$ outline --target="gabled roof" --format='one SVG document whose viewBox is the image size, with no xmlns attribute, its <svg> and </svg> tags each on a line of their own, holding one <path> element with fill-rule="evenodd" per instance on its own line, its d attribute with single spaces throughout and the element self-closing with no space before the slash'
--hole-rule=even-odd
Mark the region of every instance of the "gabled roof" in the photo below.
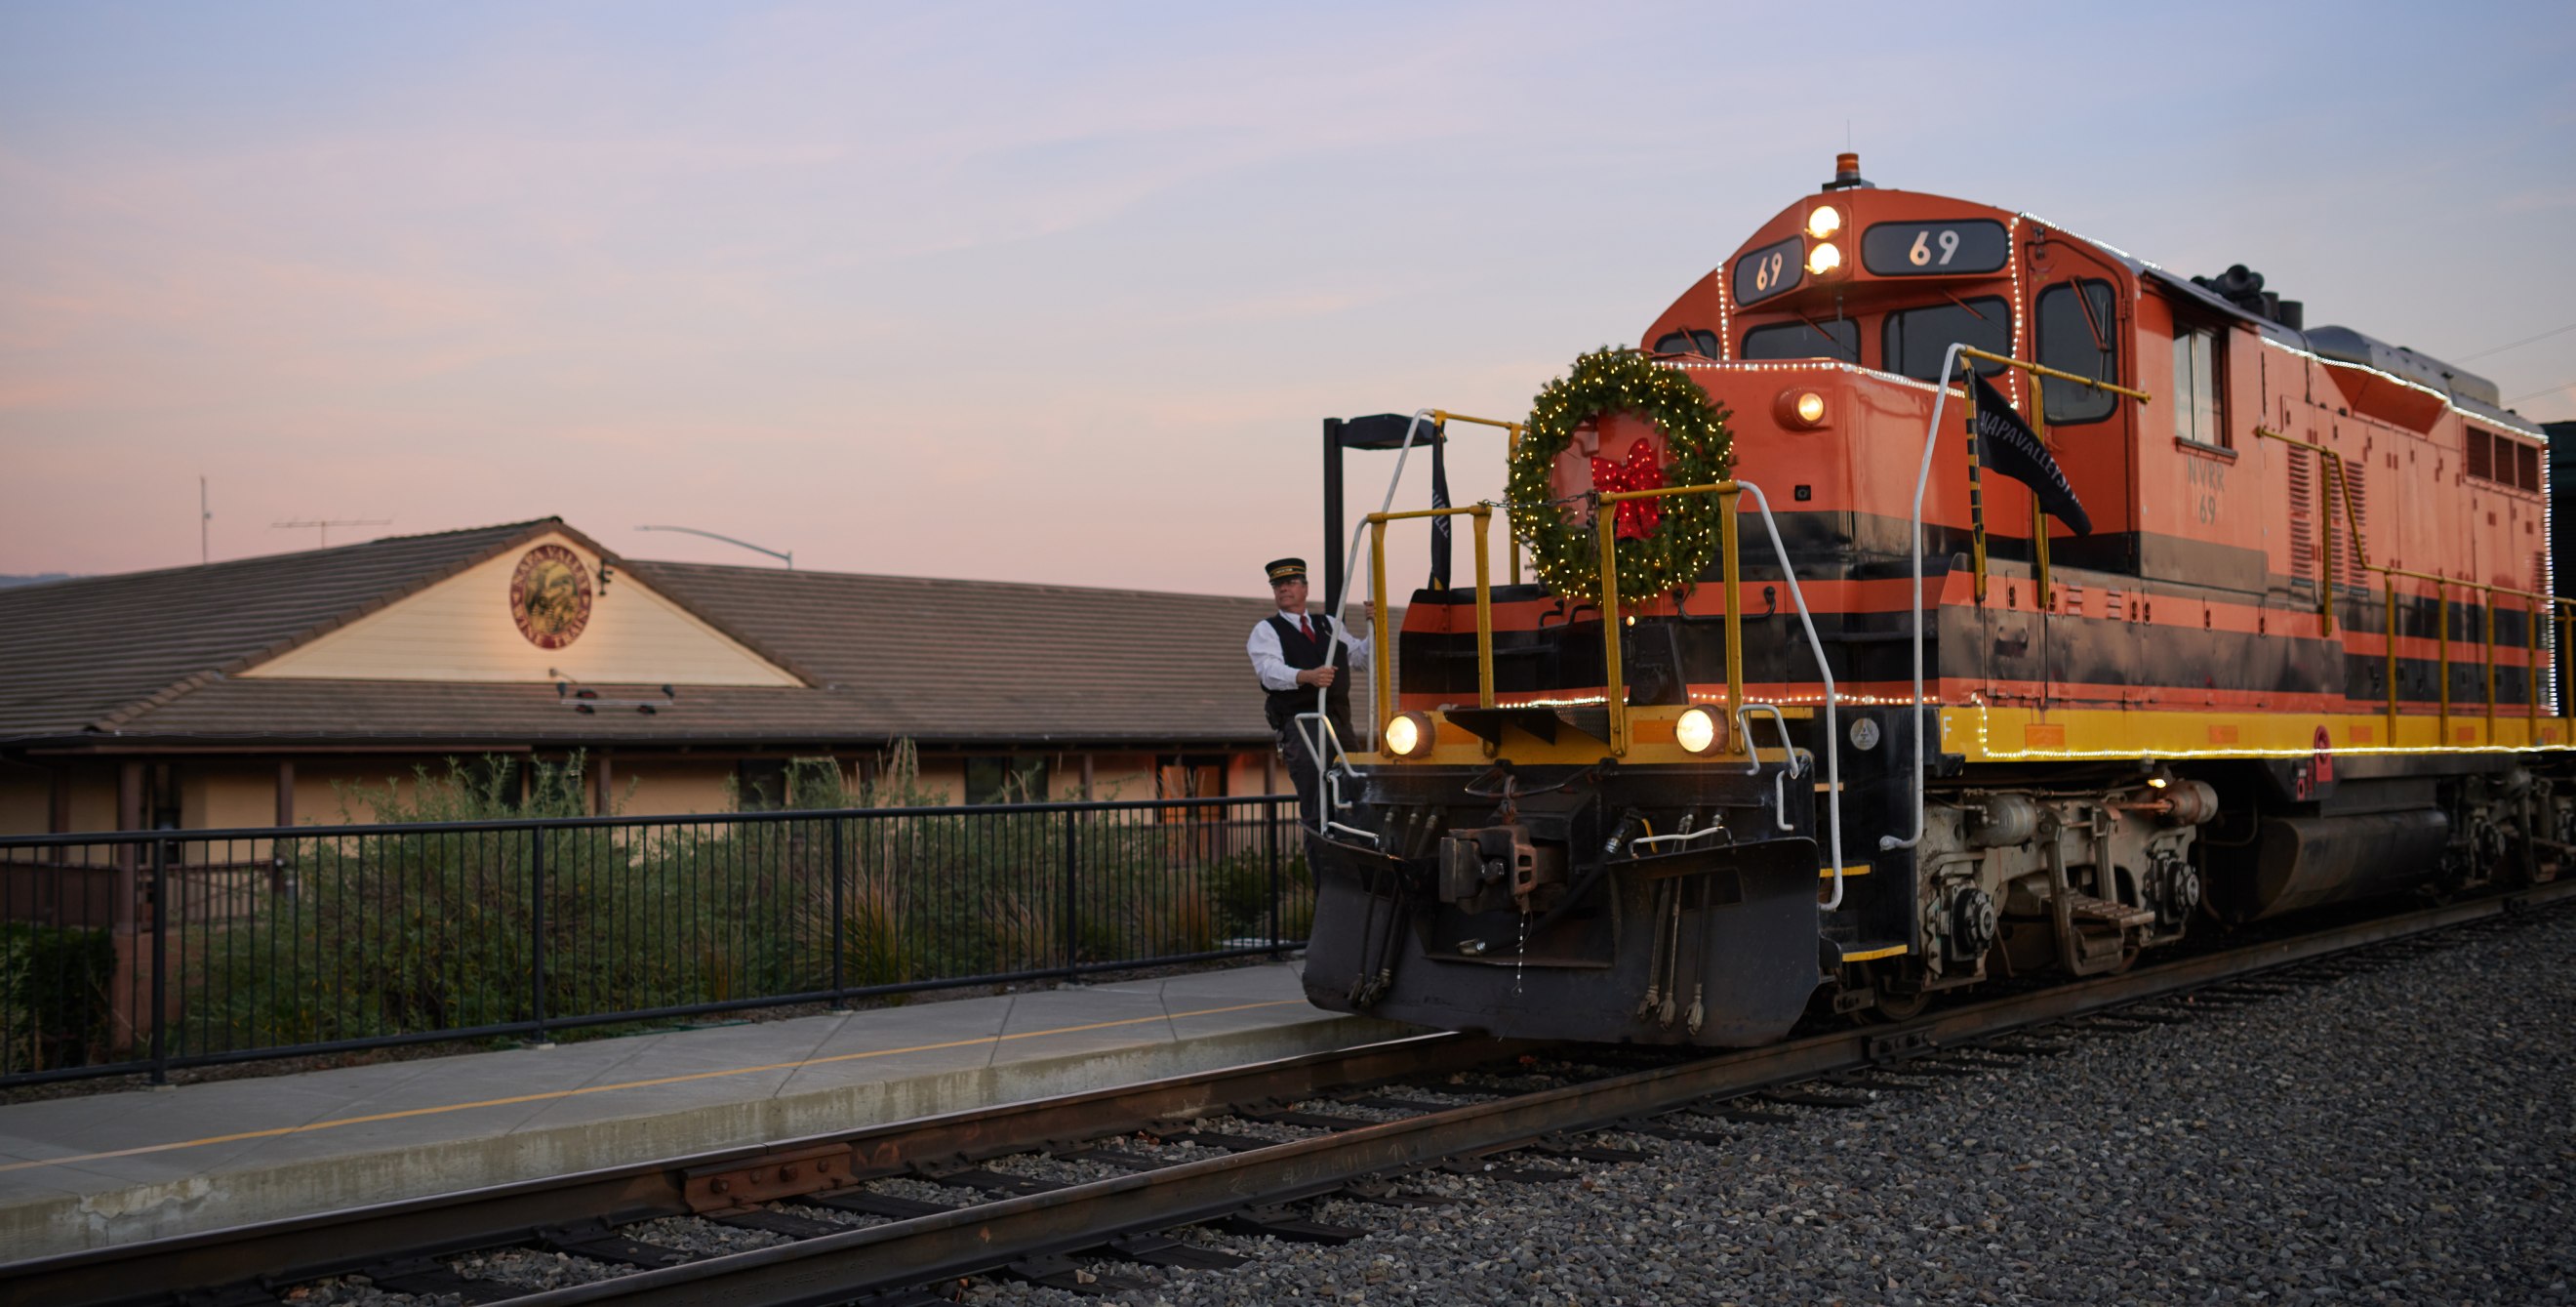
<svg viewBox="0 0 2576 1307">
<path fill-rule="evenodd" d="M 568 529 L 552 518 L 187 567 L 49 582 L 0 589 L 0 739 L 102 731 L 226 674 L 293 647 L 429 586 L 544 531 Z"/>
<path fill-rule="evenodd" d="M 1247 743 L 1269 735 L 1242 644 L 1253 623 L 1273 610 L 1266 599 L 624 560 L 551 519 L 218 564 L 0 590 L 0 742 L 244 745 L 357 742 L 463 748 L 502 744 L 863 744 L 901 737 L 948 744 Z M 683 686 L 672 704 L 651 717 L 613 707 L 590 715 L 568 711 L 552 685 L 243 678 L 237 674 L 551 531 L 571 536 L 625 573 L 804 680 L 807 687 Z M 659 698 L 659 687 L 591 686 L 609 697 Z"/>
<path fill-rule="evenodd" d="M 1268 600 L 1094 588 L 665 563 L 630 563 L 637 576 L 731 629 L 757 632 L 828 690 L 835 715 L 862 736 L 968 739 L 1260 738 L 1268 734 L 1243 642 L 1253 624 L 1275 610 Z"/>
</svg>

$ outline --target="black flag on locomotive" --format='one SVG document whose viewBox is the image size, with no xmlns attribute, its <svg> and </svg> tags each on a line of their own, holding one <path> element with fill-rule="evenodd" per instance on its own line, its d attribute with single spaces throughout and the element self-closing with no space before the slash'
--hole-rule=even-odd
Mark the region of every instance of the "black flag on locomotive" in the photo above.
<svg viewBox="0 0 2576 1307">
<path fill-rule="evenodd" d="M 1452 560 L 1452 517 L 1443 516 L 1433 518 L 1428 589 L 1443 592 L 1451 588 Z M 1432 507 L 1439 510 L 1451 507 L 1450 491 L 1445 466 L 1445 429 L 1436 423 L 1432 429 L 1431 452 Z"/>
<path fill-rule="evenodd" d="M 1981 376 L 1971 372 L 1975 409 L 1975 438 L 1979 463 L 2022 482 L 2033 491 L 2042 509 L 2067 524 L 2078 535 L 2090 535 L 2090 519 L 2061 469 L 2038 436 L 2019 417 L 2006 398 Z"/>
</svg>

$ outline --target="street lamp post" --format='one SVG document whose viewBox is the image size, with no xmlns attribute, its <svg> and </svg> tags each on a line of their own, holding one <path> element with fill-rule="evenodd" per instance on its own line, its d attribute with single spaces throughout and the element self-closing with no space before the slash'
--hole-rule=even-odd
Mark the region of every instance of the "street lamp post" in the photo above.
<svg viewBox="0 0 2576 1307">
<path fill-rule="evenodd" d="M 764 554 L 782 560 L 790 571 L 794 568 L 793 551 L 779 551 L 729 536 L 690 527 L 667 525 L 639 525 L 635 529 L 639 531 L 661 531 L 683 533 L 713 539 Z"/>
</svg>

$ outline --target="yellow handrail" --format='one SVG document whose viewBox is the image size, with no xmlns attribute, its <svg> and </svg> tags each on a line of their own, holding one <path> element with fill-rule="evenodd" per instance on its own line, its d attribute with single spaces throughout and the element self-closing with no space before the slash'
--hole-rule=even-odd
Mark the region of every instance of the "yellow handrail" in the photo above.
<svg viewBox="0 0 2576 1307">
<path fill-rule="evenodd" d="M 1983 359 L 2033 374 L 2067 381 L 2099 390 L 2105 390 L 2135 399 L 2143 404 L 2152 402 L 2150 393 L 2115 383 L 2086 377 L 1961 344 L 1958 351 L 1961 355 Z"/>
<path fill-rule="evenodd" d="M 1384 542 L 1386 525 L 1392 521 L 1468 516 L 1473 517 L 1479 707 L 1495 707 L 1489 537 L 1494 505 L 1481 502 L 1465 506 L 1368 514 L 1365 520 L 1371 531 L 1371 596 L 1375 611 L 1372 623 L 1372 680 L 1375 697 L 1372 707 L 1381 724 L 1395 712 L 1392 662 L 1389 649 Z"/>
<path fill-rule="evenodd" d="M 1516 456 L 1518 442 L 1527 428 L 1523 423 L 1457 413 L 1441 409 L 1432 409 L 1429 413 L 1435 423 L 1445 423 L 1452 420 L 1501 429 L 1507 432 L 1507 459 Z M 1522 583 L 1522 564 L 1521 543 L 1516 532 L 1507 532 L 1511 579 L 1511 583 L 1517 586 Z"/>
<path fill-rule="evenodd" d="M 2333 634 L 2335 621 L 2333 606 L 2334 589 L 2335 507 L 2340 500 L 2357 565 L 2365 571 L 2380 571 L 2371 564 L 2360 531 L 2360 520 L 2352 505 L 2349 470 L 2341 452 L 2258 425 L 2253 428 L 2254 435 L 2318 453 L 2333 483 L 2326 495 L 2326 532 L 2318 559 L 2318 608 L 2325 635 Z"/>
<path fill-rule="evenodd" d="M 1621 657 L 1621 620 L 1616 568 L 1616 530 L 1610 508 L 1618 503 L 1683 495 L 1714 494 L 1719 497 L 1720 547 L 1723 581 L 1729 720 L 1740 727 L 1743 698 L 1740 574 L 1736 504 L 1741 491 L 1734 480 L 1706 484 L 1598 494 L 1594 522 L 1602 576 L 1601 601 L 1605 649 L 1605 685 L 1612 756 L 1625 756 L 1630 742 Z"/>
<path fill-rule="evenodd" d="M 2334 504 L 2340 499 L 2357 567 L 2383 576 L 2385 621 L 2386 713 L 2393 746 L 2399 710 L 2395 641 L 2398 637 L 2395 579 L 2401 577 L 2432 583 L 2439 612 L 2440 744 L 2449 745 L 2450 680 L 2448 589 L 2456 585 L 2479 592 L 2484 619 L 2483 659 L 2486 673 L 2485 725 L 2491 741 L 2497 702 L 2496 679 L 2495 599 L 2502 595 L 2527 601 L 2526 718 L 2537 722 L 2542 689 L 2537 667 L 2539 614 L 2532 609 L 2544 604 L 2550 606 L 2560 630 L 2560 648 L 2565 650 L 2569 608 L 2576 608 L 2576 601 L 2508 586 L 2371 563 L 2353 506 L 2349 465 L 2340 451 L 2257 425 L 2254 435 L 2320 454 L 2334 480 L 2328 499 L 2328 529 L 2320 558 L 2319 609 L 2326 635 L 2334 633 L 2333 592 Z M 2576 717 L 2576 704 L 2562 702 L 2558 718 Z M 2568 674 L 2576 679 L 2576 666 Z"/>
<path fill-rule="evenodd" d="M 2397 595 L 2394 575 L 2384 575 L 2385 615 L 2385 636 L 2384 640 L 2387 744 L 2393 749 L 2397 744 L 2399 711 L 2398 679 L 2399 671 L 2396 647 L 2397 629 Z"/>
<path fill-rule="evenodd" d="M 2132 398 L 2144 405 L 2152 401 L 2148 392 L 1961 345 L 1958 354 L 2003 365 L 2040 377 L 2051 377 Z M 2032 546 L 2036 610 L 2044 616 L 2049 609 L 2052 598 L 2046 514 L 2034 494 L 2032 508 Z M 1981 511 L 1972 523 L 1972 547 L 1975 595 L 1982 604 L 1987 583 L 1985 531 Z M 2034 435 L 2046 441 L 2046 422 L 2041 388 L 2033 385 L 2030 396 L 2031 426 Z M 1972 398 L 1966 409 L 1973 436 L 1975 419 L 1975 405 Z M 1971 444 L 1971 469 L 1975 468 L 1973 440 Z"/>
</svg>

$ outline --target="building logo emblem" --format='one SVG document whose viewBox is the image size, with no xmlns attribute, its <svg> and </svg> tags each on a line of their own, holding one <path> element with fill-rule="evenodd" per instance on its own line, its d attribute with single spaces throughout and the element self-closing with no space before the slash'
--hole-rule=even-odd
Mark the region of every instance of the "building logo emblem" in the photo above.
<svg viewBox="0 0 2576 1307">
<path fill-rule="evenodd" d="M 509 601 L 513 619 L 524 638 L 541 649 L 559 649 L 572 643 L 584 630 L 594 601 L 590 574 L 578 555 L 561 545 L 547 544 L 530 549 L 519 561 L 511 582 Z"/>
</svg>

